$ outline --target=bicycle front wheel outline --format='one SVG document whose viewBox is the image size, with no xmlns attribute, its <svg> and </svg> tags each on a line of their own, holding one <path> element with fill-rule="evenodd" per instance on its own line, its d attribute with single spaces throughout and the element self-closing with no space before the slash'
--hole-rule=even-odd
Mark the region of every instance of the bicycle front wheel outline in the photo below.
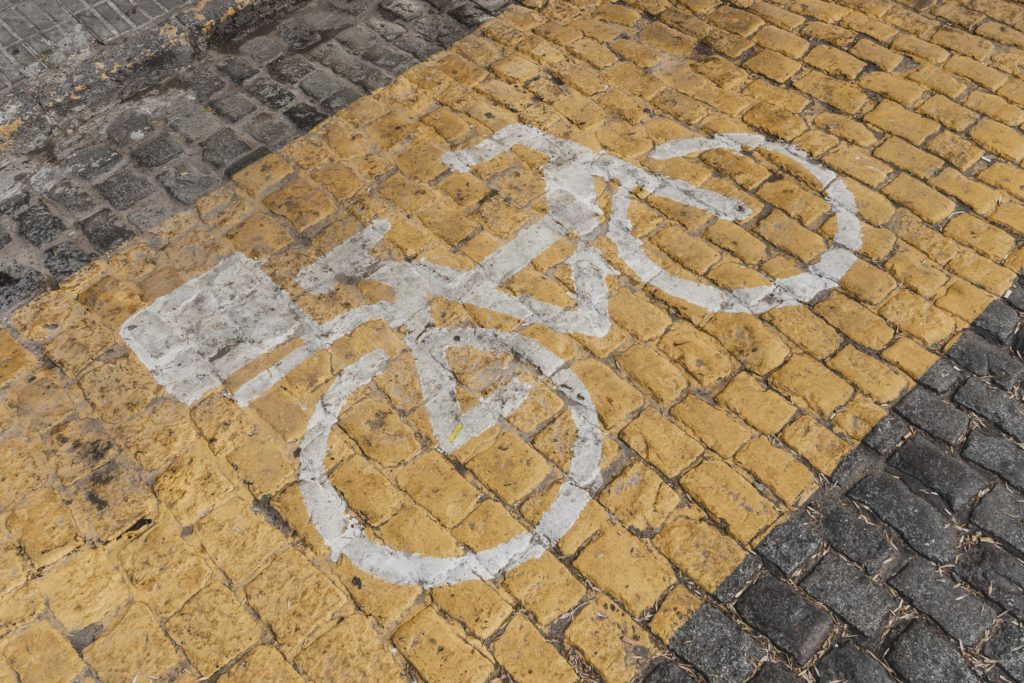
<svg viewBox="0 0 1024 683">
<path fill-rule="evenodd" d="M 804 273 L 775 280 L 762 286 L 730 290 L 672 275 L 659 266 L 645 254 L 643 242 L 632 234 L 632 222 L 628 214 L 632 191 L 625 185 L 620 186 L 613 196 L 608 235 L 617 248 L 622 259 L 634 272 L 640 283 L 654 287 L 670 295 L 713 312 L 760 314 L 772 309 L 811 302 L 817 296 L 836 287 L 857 260 L 855 251 L 861 247 L 862 232 L 855 199 L 841 178 L 809 157 L 804 151 L 791 144 L 769 140 L 757 134 L 730 133 L 716 135 L 710 138 L 687 138 L 662 144 L 651 153 L 652 158 L 662 160 L 717 149 L 726 149 L 739 153 L 748 150 L 764 149 L 783 155 L 804 169 L 822 184 L 826 200 L 837 220 L 837 230 L 831 246 L 823 252 L 816 262 L 807 265 Z M 655 188 L 643 188 L 662 196 Z"/>
<path fill-rule="evenodd" d="M 553 546 L 570 530 L 591 498 L 590 493 L 601 485 L 600 461 L 604 437 L 594 404 L 584 384 L 557 356 L 533 340 L 514 333 L 474 327 L 433 328 L 415 342 L 439 352 L 448 347 L 463 345 L 490 351 L 513 352 L 549 378 L 568 409 L 577 433 L 568 473 L 555 498 L 534 527 L 492 548 L 449 558 L 399 551 L 369 538 L 360 520 L 348 510 L 347 502 L 330 481 L 324 468 L 330 430 L 349 395 L 381 372 L 389 360 L 383 351 L 370 352 L 342 371 L 319 401 L 300 445 L 299 487 L 311 520 L 331 552 L 332 562 L 345 555 L 358 569 L 392 583 L 430 588 L 473 580 L 489 580 L 526 561 L 540 556 L 544 550 Z M 436 438 L 445 436 L 432 424 Z"/>
</svg>

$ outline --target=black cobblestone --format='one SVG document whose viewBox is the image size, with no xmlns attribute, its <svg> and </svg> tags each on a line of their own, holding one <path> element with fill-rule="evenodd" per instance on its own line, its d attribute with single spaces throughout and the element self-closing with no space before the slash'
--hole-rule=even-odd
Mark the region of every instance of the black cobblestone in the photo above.
<svg viewBox="0 0 1024 683">
<path fill-rule="evenodd" d="M 985 543 L 980 543 L 965 550 L 956 561 L 955 573 L 972 586 L 1020 618 L 1024 620 L 1024 562 L 996 545 Z"/>
<path fill-rule="evenodd" d="M 999 612 L 994 606 L 970 592 L 939 572 L 935 566 L 921 559 L 914 559 L 895 577 L 889 581 L 914 607 L 932 617 L 950 636 L 969 645 L 975 645 L 992 625 Z"/>
<path fill-rule="evenodd" d="M 955 644 L 920 621 L 916 621 L 898 638 L 888 656 L 888 660 L 895 670 L 910 683 L 968 683 L 980 680 L 961 656 Z"/>
<path fill-rule="evenodd" d="M 831 553 L 823 558 L 800 585 L 806 592 L 827 606 L 849 624 L 869 638 L 874 638 L 880 635 L 890 620 L 893 612 L 899 607 L 899 601 L 885 587 L 875 583 L 857 567 Z"/>
<path fill-rule="evenodd" d="M 1024 494 L 1004 486 L 998 486 L 984 496 L 973 512 L 971 520 L 980 527 L 990 532 L 995 536 L 1010 545 L 1020 553 L 1024 553 Z"/>
<path fill-rule="evenodd" d="M 899 447 L 891 460 L 893 466 L 914 477 L 929 489 L 938 493 L 954 512 L 962 512 L 979 493 L 993 484 L 992 476 L 987 477 L 962 459 L 953 457 L 947 450 L 940 447 L 922 434 L 918 434 Z"/>
<path fill-rule="evenodd" d="M 1016 622 L 1006 621 L 994 630 L 984 649 L 984 655 L 992 659 L 998 660 L 1002 669 L 1019 681 L 1024 679 L 1024 626 Z"/>
<path fill-rule="evenodd" d="M 121 223 L 112 211 L 105 209 L 91 216 L 81 223 L 79 227 L 95 248 L 101 251 L 107 251 L 115 247 L 131 237 L 132 232 Z"/>
<path fill-rule="evenodd" d="M 789 654 L 800 664 L 807 662 L 826 640 L 832 631 L 833 622 L 827 615 L 788 585 L 773 577 L 767 576 L 759 580 L 744 593 L 737 603 L 737 610 L 746 621 L 757 630 L 765 635 L 778 647 Z"/>
<path fill-rule="evenodd" d="M 848 681 L 852 683 L 889 683 L 894 680 L 880 663 L 858 648 L 849 644 L 830 650 L 821 660 L 815 668 L 819 681 Z"/>
<path fill-rule="evenodd" d="M 956 443 L 965 433 L 970 422 L 967 415 L 928 389 L 918 388 L 913 390 L 900 401 L 896 408 L 901 415 L 915 425 L 948 444 Z"/>
<path fill-rule="evenodd" d="M 875 427 L 864 440 L 864 443 L 882 455 L 887 456 L 904 440 L 913 427 L 896 413 L 888 413 Z"/>
<path fill-rule="evenodd" d="M 643 679 L 645 683 L 698 683 L 697 679 L 678 665 L 672 662 L 662 662 L 657 666 Z"/>
<path fill-rule="evenodd" d="M 974 429 L 971 434 L 963 451 L 963 456 L 969 460 L 1001 476 L 1008 482 L 1020 490 L 1024 490 L 1024 449 L 1020 448 L 994 430 L 984 429 Z"/>
<path fill-rule="evenodd" d="M 791 672 L 769 662 L 765 664 L 751 680 L 751 683 L 801 683 L 801 679 Z"/>
<path fill-rule="evenodd" d="M 981 378 L 973 377 L 957 392 L 955 397 L 958 403 L 995 423 L 1004 431 L 1018 441 L 1024 441 L 1024 403 L 989 386 Z"/>
<path fill-rule="evenodd" d="M 0 265 L 0 307 L 9 308 L 14 304 L 32 297 L 42 291 L 46 285 L 46 277 L 37 270 L 14 263 Z"/>
<path fill-rule="evenodd" d="M 959 384 L 961 380 L 961 376 L 960 371 L 953 362 L 946 358 L 940 358 L 933 365 L 920 379 L 920 384 L 933 390 L 939 393 L 945 393 Z"/>
<path fill-rule="evenodd" d="M 44 261 L 46 266 L 55 277 L 63 279 L 75 273 L 87 264 L 91 259 L 83 250 L 73 243 L 69 242 L 64 242 L 47 249 L 44 253 Z"/>
<path fill-rule="evenodd" d="M 762 565 L 757 556 L 753 554 L 748 554 L 741 564 L 721 583 L 715 591 L 715 597 L 724 603 L 731 603 L 747 587 Z"/>
<path fill-rule="evenodd" d="M 865 504 L 883 520 L 891 526 L 916 550 L 927 557 L 946 564 L 954 559 L 958 538 L 957 534 L 941 511 L 910 490 L 907 485 L 892 475 L 883 473 L 869 476 L 857 484 L 850 492 L 851 498 Z"/>
<path fill-rule="evenodd" d="M 810 518 L 805 514 L 795 514 L 778 526 L 759 544 L 757 551 L 760 555 L 774 564 L 787 575 L 792 575 L 822 548 L 821 532 Z"/>
<path fill-rule="evenodd" d="M 960 340 L 949 350 L 949 357 L 963 368 L 976 375 L 990 377 L 999 386 L 1005 389 L 1011 389 L 1019 384 L 1024 375 L 1024 365 L 1006 346 L 998 346 L 984 339 L 978 333 L 968 330 L 963 333 Z"/>
<path fill-rule="evenodd" d="M 833 505 L 826 506 L 822 514 L 822 526 L 826 539 L 831 546 L 862 566 L 871 574 L 876 574 L 897 551 L 887 539 L 880 525 L 870 523 L 863 518 L 852 505 L 838 502 Z"/>
<path fill-rule="evenodd" d="M 33 204 L 15 218 L 18 228 L 18 232 L 35 246 L 40 247 L 54 239 L 66 230 L 65 224 L 44 206 L 40 204 Z"/>
<path fill-rule="evenodd" d="M 153 192 L 154 188 L 148 181 L 127 169 L 123 169 L 115 174 L 105 181 L 97 186 L 97 190 L 109 203 L 115 209 L 121 210 L 130 208 L 145 198 Z"/>
<path fill-rule="evenodd" d="M 996 300 L 983 311 L 974 322 L 974 326 L 988 334 L 997 342 L 1004 345 L 1008 344 L 1021 323 L 1019 315 L 1008 303 L 1002 300 Z"/>
<path fill-rule="evenodd" d="M 704 604 L 672 638 L 669 647 L 677 656 L 690 663 L 699 671 L 710 678 L 725 683 L 744 680 L 750 676 L 759 660 L 765 655 L 764 651 L 754 639 L 744 632 L 729 618 L 713 607 Z"/>
</svg>

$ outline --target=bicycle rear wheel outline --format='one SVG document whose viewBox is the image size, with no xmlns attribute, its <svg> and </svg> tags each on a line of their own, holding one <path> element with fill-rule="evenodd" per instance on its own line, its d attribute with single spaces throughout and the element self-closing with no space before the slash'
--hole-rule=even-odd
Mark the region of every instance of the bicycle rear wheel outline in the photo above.
<svg viewBox="0 0 1024 683">
<path fill-rule="evenodd" d="M 511 351 L 524 359 L 554 384 L 572 418 L 577 434 L 568 473 L 554 500 L 534 527 L 489 549 L 451 557 L 438 557 L 400 551 L 368 538 L 359 519 L 349 512 L 343 497 L 331 483 L 323 466 L 327 454 L 330 429 L 349 395 L 381 371 L 389 360 L 383 351 L 370 352 L 349 366 L 334 380 L 317 405 L 299 448 L 300 465 L 299 485 L 311 521 L 330 550 L 332 561 L 337 562 L 343 554 L 360 570 L 396 584 L 415 585 L 430 588 L 476 579 L 489 580 L 526 561 L 537 557 L 554 545 L 568 532 L 591 499 L 590 492 L 601 485 L 600 462 L 603 444 L 603 433 L 593 401 L 584 384 L 557 356 L 533 340 L 514 333 L 475 327 L 429 329 L 416 343 L 441 348 L 463 345 L 491 351 Z"/>
</svg>

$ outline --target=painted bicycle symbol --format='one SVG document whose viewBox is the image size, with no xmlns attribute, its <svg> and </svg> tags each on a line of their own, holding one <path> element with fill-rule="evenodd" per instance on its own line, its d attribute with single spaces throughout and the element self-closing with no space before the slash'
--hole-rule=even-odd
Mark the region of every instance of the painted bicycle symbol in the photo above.
<svg viewBox="0 0 1024 683">
<path fill-rule="evenodd" d="M 627 208 L 637 190 L 708 211 L 723 220 L 742 220 L 750 208 L 724 195 L 655 174 L 610 155 L 515 124 L 471 149 L 446 154 L 444 160 L 454 171 L 464 171 L 521 144 L 547 156 L 544 177 L 549 212 L 470 270 L 457 270 L 423 261 L 380 260 L 371 253 L 391 228 L 387 220 L 377 220 L 299 272 L 294 281 L 312 294 L 328 293 L 341 281 L 373 280 L 392 288 L 392 299 L 358 307 L 322 324 L 315 322 L 251 260 L 237 253 L 127 319 L 120 333 L 161 384 L 178 399 L 190 405 L 252 361 L 298 338 L 300 345 L 233 393 L 242 406 L 264 394 L 298 364 L 369 321 L 381 321 L 401 332 L 413 358 L 437 449 L 449 456 L 473 438 L 505 420 L 523 403 L 531 389 L 518 378 L 496 387 L 466 411 L 456 399 L 457 379 L 445 355 L 451 347 L 465 346 L 517 356 L 564 401 L 577 433 L 568 470 L 552 503 L 532 528 L 490 549 L 449 558 L 399 551 L 369 537 L 362 523 L 330 481 L 324 466 L 330 431 L 349 396 L 384 370 L 389 358 L 382 349 L 367 353 L 338 374 L 318 402 L 300 444 L 299 485 L 310 517 L 336 562 L 343 554 L 362 570 L 395 583 L 433 587 L 474 579 L 490 579 L 552 547 L 568 532 L 602 482 L 600 463 L 603 438 L 597 412 L 585 384 L 558 356 L 522 334 L 479 327 L 436 328 L 429 307 L 436 298 L 476 306 L 561 331 L 601 337 L 609 331 L 607 276 L 616 272 L 589 242 L 601 233 L 608 236 L 637 281 L 713 311 L 754 313 L 807 301 L 835 285 L 854 262 L 861 235 L 852 197 L 840 179 L 794 147 L 755 135 L 733 134 L 673 141 L 656 148 L 651 157 L 665 159 L 714 149 L 774 151 L 800 165 L 821 183 L 839 225 L 832 246 L 803 273 L 759 287 L 731 291 L 673 276 L 650 259 L 632 229 Z M 568 235 L 576 246 L 568 261 L 575 281 L 576 307 L 563 309 L 527 296 L 513 296 L 502 285 L 556 241 Z M 600 208 L 593 178 L 610 181 L 614 188 L 608 217 Z"/>
</svg>

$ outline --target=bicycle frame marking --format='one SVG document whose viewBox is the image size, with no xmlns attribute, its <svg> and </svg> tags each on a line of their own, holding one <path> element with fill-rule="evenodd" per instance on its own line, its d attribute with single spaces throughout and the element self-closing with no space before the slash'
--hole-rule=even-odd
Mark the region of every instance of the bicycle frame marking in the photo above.
<svg viewBox="0 0 1024 683">
<path fill-rule="evenodd" d="M 368 353 L 339 373 L 318 403 L 300 445 L 299 484 L 311 518 L 337 562 L 342 553 L 361 569 L 392 582 L 432 587 L 477 578 L 490 579 L 553 546 L 570 529 L 601 482 L 602 435 L 594 405 L 584 384 L 555 354 L 519 334 L 481 328 L 434 328 L 429 305 L 436 297 L 473 305 L 563 332 L 602 337 L 610 330 L 606 276 L 618 273 L 590 243 L 603 226 L 635 280 L 712 311 L 755 313 L 806 302 L 835 285 L 853 264 L 861 239 L 854 199 L 841 179 L 790 145 L 743 133 L 672 141 L 655 148 L 652 158 L 665 159 L 716 149 L 763 149 L 788 157 L 820 182 L 839 225 L 832 245 L 804 273 L 757 287 L 731 291 L 674 276 L 652 261 L 632 231 L 628 210 L 634 192 L 645 192 L 708 211 L 722 220 L 743 220 L 751 211 L 743 203 L 679 180 L 665 178 L 611 156 L 516 123 L 472 148 L 443 155 L 444 162 L 455 171 L 465 171 L 520 144 L 538 151 L 550 159 L 543 170 L 549 213 L 517 234 L 472 270 L 459 271 L 427 262 L 380 261 L 370 253 L 391 227 L 387 220 L 377 220 L 299 272 L 294 282 L 314 295 L 330 292 L 341 278 L 376 280 L 393 288 L 393 302 L 379 302 L 346 312 L 323 324 L 316 323 L 250 259 L 236 253 L 129 318 L 121 328 L 122 337 L 165 389 L 190 406 L 236 371 L 283 344 L 299 339 L 301 345 L 233 392 L 242 407 L 264 394 L 301 362 L 369 321 L 380 320 L 402 331 L 413 355 L 437 449 L 448 455 L 512 413 L 528 395 L 528 388 L 517 380 L 498 388 L 466 412 L 460 409 L 445 351 L 463 344 L 490 351 L 515 351 L 551 382 L 570 412 L 578 435 L 568 473 L 556 497 L 536 526 L 493 548 L 456 557 L 432 557 L 402 552 L 370 540 L 323 469 L 329 431 L 349 395 L 381 371 L 388 360 L 382 350 Z M 567 261 L 575 281 L 577 306 L 565 310 L 529 296 L 512 296 L 501 285 L 559 239 L 572 235 L 577 249 Z M 593 178 L 615 183 L 608 220 L 603 219 Z"/>
</svg>

